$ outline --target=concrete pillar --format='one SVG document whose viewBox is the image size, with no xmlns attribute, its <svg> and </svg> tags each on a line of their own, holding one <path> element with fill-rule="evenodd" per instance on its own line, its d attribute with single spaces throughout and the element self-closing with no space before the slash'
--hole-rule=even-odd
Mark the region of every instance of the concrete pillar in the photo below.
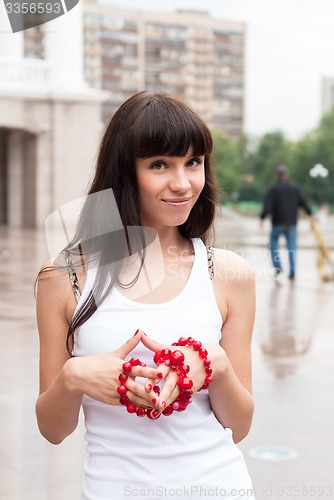
<svg viewBox="0 0 334 500">
<path fill-rule="evenodd" d="M 79 2 L 73 9 L 62 16 L 45 24 L 43 28 L 44 32 L 45 59 L 49 61 L 51 65 L 50 80 L 51 88 L 58 91 L 66 89 L 67 91 L 85 89 L 86 87 L 83 74 L 83 35 L 82 2 Z"/>
<path fill-rule="evenodd" d="M 25 133 L 23 140 L 24 161 L 23 176 L 24 187 L 23 196 L 23 226 L 26 228 L 34 228 L 36 223 L 36 138 L 33 134 Z"/>
<path fill-rule="evenodd" d="M 23 191 L 24 187 L 23 182 L 23 155 L 22 132 L 17 130 L 15 130 L 10 132 L 8 140 L 8 223 L 10 227 L 22 227 L 23 223 L 22 217 L 23 211 Z"/>
<path fill-rule="evenodd" d="M 7 190 L 8 192 L 7 185 L 7 152 L 8 130 L 0 128 L 0 225 L 7 224 Z"/>
</svg>

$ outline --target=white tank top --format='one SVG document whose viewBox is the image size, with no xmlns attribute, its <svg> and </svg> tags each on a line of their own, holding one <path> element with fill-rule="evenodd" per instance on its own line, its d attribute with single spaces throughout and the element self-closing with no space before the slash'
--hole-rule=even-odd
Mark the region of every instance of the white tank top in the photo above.
<svg viewBox="0 0 334 500">
<path fill-rule="evenodd" d="M 242 454 L 233 441 L 231 429 L 222 427 L 211 410 L 207 389 L 193 395 L 193 401 L 184 412 L 175 412 L 170 416 L 162 416 L 156 420 L 129 414 L 124 406 L 110 406 L 85 396 L 82 403 L 85 417 L 87 448 L 88 455 L 84 465 L 84 475 L 82 500 L 121 500 L 138 497 L 152 500 L 162 498 L 185 498 L 189 496 L 192 500 L 201 500 L 214 497 L 216 488 L 216 498 L 252 499 L 252 486 Z M 191 336 L 202 343 L 219 342 L 221 335 L 222 319 L 214 294 L 208 271 L 207 254 L 206 248 L 200 239 L 192 239 L 195 255 L 190 275 L 183 290 L 174 299 L 158 304 L 144 304 L 127 299 L 115 288 L 90 319 L 79 328 L 75 335 L 75 356 L 86 356 L 116 350 L 140 328 L 150 336 L 161 343 L 170 344 L 182 337 Z M 129 357 L 135 356 L 155 367 L 151 353 L 140 343 Z M 91 288 L 96 271 L 90 268 L 78 307 L 85 300 Z"/>
</svg>

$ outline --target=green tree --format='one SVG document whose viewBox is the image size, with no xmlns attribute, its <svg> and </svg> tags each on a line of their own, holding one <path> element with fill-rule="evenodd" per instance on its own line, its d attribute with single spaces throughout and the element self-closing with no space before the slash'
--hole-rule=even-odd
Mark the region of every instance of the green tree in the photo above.
<svg viewBox="0 0 334 500">
<path fill-rule="evenodd" d="M 333 205 L 334 201 L 334 108 L 332 111 L 321 118 L 318 128 L 307 134 L 301 139 L 293 145 L 291 159 L 291 176 L 299 183 L 306 194 L 314 203 L 319 204 L 326 202 Z M 328 178 L 323 178 L 319 177 L 313 178 L 310 175 L 310 171 L 315 165 L 321 163 L 328 171 Z"/>
<path fill-rule="evenodd" d="M 212 132 L 214 144 L 213 162 L 221 193 L 221 202 L 225 202 L 232 198 L 235 194 L 237 192 L 240 181 L 241 158 L 239 140 L 228 136 L 220 131 L 214 130 Z"/>
<path fill-rule="evenodd" d="M 322 117 L 317 128 L 304 135 L 301 139 L 295 142 L 289 141 L 281 131 L 270 132 L 257 139 L 253 139 L 245 135 L 239 138 L 232 138 L 219 131 L 213 131 L 214 145 L 213 161 L 222 193 L 221 201 L 261 201 L 266 190 L 274 181 L 273 171 L 277 165 L 284 164 L 288 166 L 290 173 L 290 178 L 299 184 L 309 199 L 315 203 L 327 202 L 334 206 L 334 109 Z M 328 170 L 328 178 L 311 178 L 309 169 L 320 163 Z"/>
<path fill-rule="evenodd" d="M 250 169 L 254 177 L 254 182 L 258 190 L 263 194 L 268 187 L 273 181 L 273 173 L 276 166 L 280 164 L 289 164 L 291 152 L 291 143 L 285 137 L 283 133 L 279 131 L 275 131 L 266 134 L 259 140 L 257 148 L 253 153 L 250 159 Z"/>
<path fill-rule="evenodd" d="M 291 154 L 289 167 L 291 180 L 295 181 L 302 189 L 307 197 L 311 200 L 315 198 L 314 181 L 309 173 L 311 168 L 318 162 L 317 157 L 317 134 L 313 131 L 312 131 L 293 144 Z"/>
</svg>

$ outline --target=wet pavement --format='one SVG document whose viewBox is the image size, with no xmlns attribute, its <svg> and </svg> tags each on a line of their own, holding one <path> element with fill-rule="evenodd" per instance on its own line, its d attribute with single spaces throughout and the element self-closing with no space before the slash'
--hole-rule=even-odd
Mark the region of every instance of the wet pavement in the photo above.
<svg viewBox="0 0 334 500">
<path fill-rule="evenodd" d="M 254 331 L 253 351 L 254 393 L 256 407 L 252 429 L 248 437 L 239 445 L 244 453 L 254 485 L 256 500 L 278 500 L 284 498 L 300 498 L 305 499 L 334 498 L 333 454 L 334 444 L 333 420 L 334 414 L 334 281 L 325 283 L 320 280 L 317 269 L 315 243 L 306 220 L 301 222 L 299 228 L 299 248 L 297 260 L 297 276 L 294 284 L 287 280 L 280 285 L 274 282 L 267 247 L 269 225 L 261 229 L 257 220 L 225 212 L 217 225 L 217 246 L 229 248 L 241 254 L 253 265 L 257 280 L 257 313 Z M 2 433 L 0 451 L 0 500 L 75 500 L 80 498 L 81 469 L 84 452 L 83 428 L 82 421 L 77 431 L 59 446 L 50 445 L 39 435 L 35 420 L 34 407 L 38 389 L 38 339 L 35 322 L 35 303 L 32 284 L 40 266 L 48 257 L 43 231 L 9 230 L 2 228 L 0 232 L 0 421 Z M 334 218 L 330 218 L 322 229 L 324 237 L 334 257 Z"/>
</svg>

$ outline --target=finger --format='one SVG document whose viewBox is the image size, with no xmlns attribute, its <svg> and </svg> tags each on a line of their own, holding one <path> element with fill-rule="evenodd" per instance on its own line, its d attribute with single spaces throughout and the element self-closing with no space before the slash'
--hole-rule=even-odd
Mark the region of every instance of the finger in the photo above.
<svg viewBox="0 0 334 500">
<path fill-rule="evenodd" d="M 140 397 L 135 394 L 134 394 L 129 391 L 127 391 L 126 396 L 127 396 L 129 401 L 134 404 L 138 407 L 141 407 L 147 409 L 157 409 L 157 406 L 152 403 L 149 402 L 145 399 Z M 118 400 L 118 404 L 120 404 L 119 402 Z"/>
<path fill-rule="evenodd" d="M 150 392 L 154 386 L 160 382 L 160 381 L 165 379 L 168 374 L 170 370 L 170 368 L 164 364 L 160 364 L 157 370 L 154 371 L 157 372 L 146 381 L 145 386 L 146 391 Z"/>
<path fill-rule="evenodd" d="M 161 400 L 159 400 L 159 406 L 162 411 L 169 405 L 175 401 L 179 395 L 180 393 L 180 391 L 178 387 L 175 387 L 167 399 L 162 396 Z"/>
<path fill-rule="evenodd" d="M 178 377 L 174 371 L 170 371 L 170 372 L 166 378 L 160 393 L 159 398 L 159 404 L 162 409 L 167 406 L 174 401 L 178 396 L 180 392 L 177 383 Z"/>
<path fill-rule="evenodd" d="M 145 334 L 142 334 L 141 336 L 141 340 L 145 347 L 154 352 L 160 351 L 168 346 L 166 344 L 162 344 L 152 339 Z"/>
<path fill-rule="evenodd" d="M 158 379 L 160 380 L 164 377 L 162 375 L 161 377 L 163 371 L 160 366 L 156 368 L 137 366 L 132 367 L 132 368 L 130 373 L 131 377 L 140 377 L 149 379 L 154 381 Z"/>
<path fill-rule="evenodd" d="M 134 396 L 136 400 L 139 398 L 141 399 L 143 403 L 150 407 L 156 407 L 159 400 L 159 396 L 153 390 L 148 393 L 145 389 L 143 385 L 137 383 L 131 379 L 128 379 L 125 384 L 128 390 L 126 395 L 132 400 Z"/>
<path fill-rule="evenodd" d="M 137 346 L 141 339 L 142 334 L 140 330 L 138 329 L 133 336 L 125 342 L 122 346 L 118 348 L 115 352 L 121 359 L 125 359 L 128 354 Z"/>
</svg>

